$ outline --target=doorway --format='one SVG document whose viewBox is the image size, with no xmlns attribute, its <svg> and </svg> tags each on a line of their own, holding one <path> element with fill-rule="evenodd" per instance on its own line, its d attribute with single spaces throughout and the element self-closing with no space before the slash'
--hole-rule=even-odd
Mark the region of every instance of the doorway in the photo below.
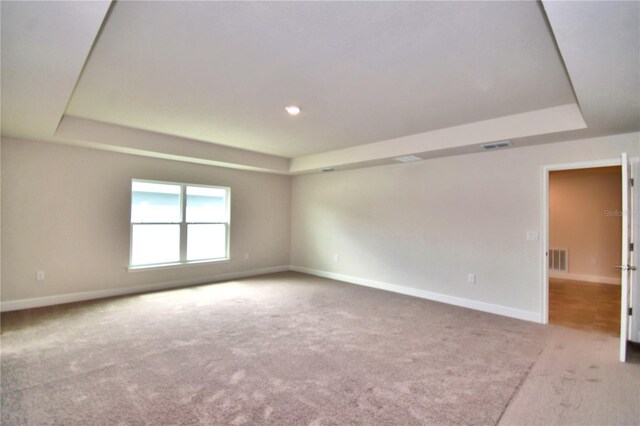
<svg viewBox="0 0 640 426">
<path fill-rule="evenodd" d="M 620 337 L 621 285 L 621 273 L 615 266 L 620 264 L 622 245 L 622 194 L 620 190 L 622 178 L 622 167 L 618 165 L 549 171 L 548 180 L 548 295 L 549 323 L 582 330 L 599 332 Z"/>
<path fill-rule="evenodd" d="M 640 162 L 638 158 L 629 159 L 627 153 L 622 153 L 619 159 L 601 160 L 588 162 L 552 165 L 542 167 L 542 234 L 543 242 L 541 246 L 542 272 L 542 291 L 541 322 L 545 324 L 549 322 L 549 300 L 550 288 L 549 283 L 550 267 L 557 268 L 552 262 L 559 261 L 562 272 L 570 273 L 569 267 L 563 264 L 562 255 L 551 251 L 549 243 L 550 235 L 549 216 L 549 175 L 554 171 L 603 168 L 608 167 L 619 167 L 621 171 L 620 188 L 621 192 L 622 206 L 620 210 L 605 208 L 599 212 L 602 216 L 612 218 L 621 217 L 621 248 L 620 264 L 613 266 L 620 271 L 620 330 L 619 334 L 620 350 L 620 361 L 625 362 L 629 342 L 640 342 L 640 274 L 635 272 L 640 258 L 636 242 L 640 241 L 640 219 L 636 216 L 640 209 L 640 185 L 634 184 L 634 176 L 637 176 Z M 586 282 L 594 281 L 578 275 L 568 278 L 579 278 Z M 570 255 L 565 253 L 566 263 L 570 262 Z M 590 227 L 587 234 L 593 233 Z"/>
</svg>

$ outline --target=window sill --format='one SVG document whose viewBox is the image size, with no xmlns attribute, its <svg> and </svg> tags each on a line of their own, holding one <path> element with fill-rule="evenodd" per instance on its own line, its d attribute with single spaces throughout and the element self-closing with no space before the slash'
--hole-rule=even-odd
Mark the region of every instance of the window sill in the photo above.
<svg viewBox="0 0 640 426">
<path fill-rule="evenodd" d="M 198 265 L 216 263 L 226 263 L 230 262 L 231 258 L 229 256 L 228 258 L 203 260 L 193 261 L 181 263 L 177 262 L 175 263 L 159 264 L 151 265 L 129 266 L 126 269 L 130 272 L 136 271 L 153 270 L 160 269 L 177 268 L 186 267 L 194 265 Z"/>
</svg>

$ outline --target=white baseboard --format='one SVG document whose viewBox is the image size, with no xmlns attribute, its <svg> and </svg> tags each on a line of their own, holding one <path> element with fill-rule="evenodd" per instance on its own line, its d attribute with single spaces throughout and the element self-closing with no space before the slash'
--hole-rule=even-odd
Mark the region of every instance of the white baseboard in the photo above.
<svg viewBox="0 0 640 426">
<path fill-rule="evenodd" d="M 177 281 L 160 283 L 131 287 L 108 289 L 42 297 L 0 302 L 0 308 L 2 312 L 40 307 L 132 294 L 171 289 L 218 282 L 290 270 L 317 276 L 398 293 L 453 305 L 534 322 L 542 322 L 542 318 L 540 313 L 522 310 L 439 293 L 351 276 L 331 272 L 296 266 L 278 266 L 245 271 L 219 274 L 206 279 L 190 281 Z"/>
<path fill-rule="evenodd" d="M 607 284 L 616 285 L 621 285 L 621 277 L 603 277 L 585 274 L 568 273 L 556 272 L 549 271 L 549 278 L 554 278 L 567 280 L 580 281 L 591 283 Z"/>
<path fill-rule="evenodd" d="M 538 312 L 527 311 L 489 303 L 453 296 L 432 292 L 425 290 L 408 287 L 356 277 L 325 271 L 291 265 L 290 270 L 321 277 L 379 289 L 426 299 L 462 307 L 505 316 L 533 322 L 542 323 L 542 315 Z"/>
<path fill-rule="evenodd" d="M 1 301 L 0 306 L 1 312 L 33 308 L 95 299 L 154 291 L 171 289 L 212 283 L 242 278 L 271 273 L 289 271 L 289 265 L 282 266 L 270 267 L 246 271 L 225 273 L 216 275 L 209 278 L 189 281 L 176 281 L 129 287 L 107 289 L 41 297 L 8 301 Z"/>
</svg>

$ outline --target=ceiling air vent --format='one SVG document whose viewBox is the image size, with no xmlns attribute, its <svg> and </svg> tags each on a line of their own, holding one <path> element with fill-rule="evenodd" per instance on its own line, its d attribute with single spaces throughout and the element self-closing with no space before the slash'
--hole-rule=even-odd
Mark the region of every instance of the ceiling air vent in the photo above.
<svg viewBox="0 0 640 426">
<path fill-rule="evenodd" d="M 413 155 L 406 155 L 408 156 L 403 156 L 394 158 L 395 161 L 401 162 L 405 163 L 410 162 L 420 161 L 424 159 L 423 158 Z"/>
<path fill-rule="evenodd" d="M 503 141 L 501 142 L 491 143 L 482 145 L 482 148 L 486 150 L 490 150 L 508 147 L 512 145 L 510 141 Z"/>
</svg>

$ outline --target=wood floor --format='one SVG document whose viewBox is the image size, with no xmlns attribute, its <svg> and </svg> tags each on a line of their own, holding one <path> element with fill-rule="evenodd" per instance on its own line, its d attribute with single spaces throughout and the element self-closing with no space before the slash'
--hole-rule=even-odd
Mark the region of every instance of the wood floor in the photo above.
<svg viewBox="0 0 640 426">
<path fill-rule="evenodd" d="M 549 323 L 584 330 L 601 332 L 616 336 L 620 335 L 620 309 L 621 289 L 619 285 L 602 284 L 555 279 L 550 279 L 549 286 Z"/>
</svg>

